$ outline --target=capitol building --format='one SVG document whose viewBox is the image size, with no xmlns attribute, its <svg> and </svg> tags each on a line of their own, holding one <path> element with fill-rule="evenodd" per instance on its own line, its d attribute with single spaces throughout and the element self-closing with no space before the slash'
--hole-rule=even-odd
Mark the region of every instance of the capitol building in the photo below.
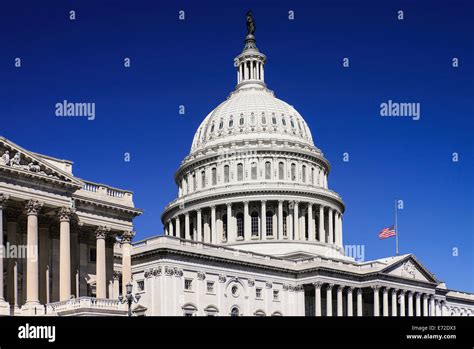
<svg viewBox="0 0 474 349">
<path fill-rule="evenodd" d="M 449 289 L 443 281 L 439 280 L 411 253 L 369 261 L 358 261 L 345 250 L 343 235 L 345 205 L 340 195 L 331 189 L 329 183 L 330 163 L 314 143 L 311 131 L 302 116 L 290 104 L 277 98 L 265 83 L 266 56 L 256 47 L 254 19 L 248 14 L 244 49 L 234 60 L 237 85 L 227 98 L 206 116 L 196 131 L 189 154 L 184 158 L 174 176 L 178 196 L 166 206 L 161 216 L 164 234 L 134 242 L 133 219 L 143 212 L 134 206 L 132 192 L 74 177 L 71 162 L 32 152 L 4 138 L 0 139 L 0 242 L 5 246 L 24 245 L 37 252 L 32 258 L 0 258 L 0 315 L 126 315 L 126 307 L 117 299 L 126 292 L 126 284 L 132 282 L 134 293 L 141 296 L 132 311 L 137 316 L 474 316 L 474 295 Z"/>
</svg>

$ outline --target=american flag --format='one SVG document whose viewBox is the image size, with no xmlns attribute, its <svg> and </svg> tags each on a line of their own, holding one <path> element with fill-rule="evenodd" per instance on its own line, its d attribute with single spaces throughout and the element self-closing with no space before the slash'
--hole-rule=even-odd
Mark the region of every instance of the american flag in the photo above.
<svg viewBox="0 0 474 349">
<path fill-rule="evenodd" d="M 384 229 L 380 231 L 378 235 L 379 237 L 379 239 L 385 239 L 396 235 L 394 228 L 394 225 L 392 225 L 392 226 L 384 228 Z"/>
</svg>

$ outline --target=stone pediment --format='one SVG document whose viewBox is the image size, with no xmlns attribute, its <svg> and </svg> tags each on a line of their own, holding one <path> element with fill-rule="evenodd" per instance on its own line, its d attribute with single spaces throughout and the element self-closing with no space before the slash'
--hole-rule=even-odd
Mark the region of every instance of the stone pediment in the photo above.
<svg viewBox="0 0 474 349">
<path fill-rule="evenodd" d="M 42 179 L 63 182 L 75 186 L 82 187 L 83 183 L 70 174 L 62 170 L 47 162 L 37 155 L 25 149 L 2 137 L 0 137 L 0 171 L 6 171 L 15 172 L 20 175 L 25 175 L 29 177 L 35 176 Z"/>
<path fill-rule="evenodd" d="M 429 272 L 426 268 L 411 255 L 408 255 L 407 257 L 397 261 L 385 268 L 382 272 L 383 273 L 391 276 L 400 277 L 408 279 L 412 279 L 418 281 L 439 283 L 435 276 Z"/>
</svg>

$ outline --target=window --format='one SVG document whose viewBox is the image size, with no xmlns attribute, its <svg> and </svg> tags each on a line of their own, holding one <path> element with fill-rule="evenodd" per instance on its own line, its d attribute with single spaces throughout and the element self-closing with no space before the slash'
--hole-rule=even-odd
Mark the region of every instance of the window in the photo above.
<svg viewBox="0 0 474 349">
<path fill-rule="evenodd" d="M 195 191 L 197 188 L 196 174 L 194 172 L 192 176 L 193 178 L 193 190 Z"/>
<path fill-rule="evenodd" d="M 188 291 L 191 291 L 192 289 L 192 279 L 185 279 L 184 282 L 184 289 Z"/>
<path fill-rule="evenodd" d="M 213 186 L 216 185 L 217 179 L 217 172 L 216 168 L 212 168 L 211 174 L 212 178 L 212 184 Z"/>
<path fill-rule="evenodd" d="M 284 211 L 283 214 L 283 236 L 287 236 L 287 216 L 288 216 L 287 212 Z"/>
<path fill-rule="evenodd" d="M 205 171 L 202 171 L 201 174 L 201 188 L 205 188 L 206 184 L 206 178 Z"/>
<path fill-rule="evenodd" d="M 244 237 L 244 220 L 243 213 L 239 212 L 236 217 L 237 223 L 237 237 Z"/>
<path fill-rule="evenodd" d="M 279 299 L 279 290 L 273 290 L 273 299 L 274 301 L 278 301 Z"/>
<path fill-rule="evenodd" d="M 259 225 L 258 222 L 259 221 L 258 217 L 258 213 L 255 211 L 251 213 L 251 232 L 252 236 L 258 236 Z"/>
<path fill-rule="evenodd" d="M 137 281 L 137 291 L 139 292 L 143 292 L 145 289 L 145 284 L 144 280 L 141 280 Z"/>
<path fill-rule="evenodd" d="M 261 120 L 263 125 L 267 124 L 266 123 L 266 119 L 265 115 L 262 114 Z"/>
<path fill-rule="evenodd" d="M 244 164 L 241 163 L 237 164 L 237 179 L 238 181 L 242 181 L 243 179 L 243 165 Z"/>
<path fill-rule="evenodd" d="M 290 119 L 290 123 L 292 128 L 295 128 L 295 125 L 293 119 Z"/>
<path fill-rule="evenodd" d="M 306 165 L 303 165 L 302 168 L 302 182 L 305 183 L 306 183 Z"/>
<path fill-rule="evenodd" d="M 89 250 L 89 262 L 96 262 L 97 257 L 96 248 L 94 247 L 90 247 Z"/>
<path fill-rule="evenodd" d="M 262 317 L 266 316 L 264 312 L 261 310 L 256 311 L 254 314 L 256 317 Z"/>
<path fill-rule="evenodd" d="M 240 315 L 240 312 L 238 308 L 236 307 L 232 307 L 230 315 L 233 317 L 236 317 Z"/>
<path fill-rule="evenodd" d="M 279 162 L 279 179 L 282 180 L 284 179 L 284 164 L 283 162 Z"/>
<path fill-rule="evenodd" d="M 267 236 L 271 236 L 273 233 L 273 212 L 271 211 L 267 211 L 266 214 L 266 234 Z"/>
<path fill-rule="evenodd" d="M 291 164 L 291 179 L 292 181 L 296 181 L 296 166 L 295 164 Z"/>
<path fill-rule="evenodd" d="M 239 121 L 239 125 L 242 126 L 244 125 L 244 118 L 242 114 Z"/>
<path fill-rule="evenodd" d="M 218 313 L 218 309 L 213 306 L 208 306 L 208 307 L 204 309 L 204 311 L 206 314 L 206 316 L 216 316 Z"/>
<path fill-rule="evenodd" d="M 231 118 L 228 123 L 228 127 L 231 128 L 233 127 L 233 119 Z"/>
<path fill-rule="evenodd" d="M 223 230 L 223 235 L 222 237 L 225 241 L 227 238 L 227 216 L 226 214 L 222 216 Z"/>
<path fill-rule="evenodd" d="M 271 179 L 271 162 L 267 161 L 265 164 L 265 179 Z"/>
<path fill-rule="evenodd" d="M 214 293 L 214 282 L 208 281 L 207 284 L 207 293 Z"/>
<path fill-rule="evenodd" d="M 252 113 L 251 112 L 250 122 L 252 126 L 255 125 L 255 115 Z"/>
<path fill-rule="evenodd" d="M 314 167 L 312 167 L 311 170 L 311 176 L 310 180 L 311 184 L 314 184 Z"/>
<path fill-rule="evenodd" d="M 286 120 L 284 116 L 282 116 L 282 125 L 284 126 L 288 125 L 287 124 Z"/>
<path fill-rule="evenodd" d="M 211 127 L 210 133 L 213 133 L 215 128 L 215 124 L 213 123 Z"/>
<path fill-rule="evenodd" d="M 256 162 L 253 162 L 251 165 L 251 178 L 252 180 L 256 180 L 257 178 L 257 166 Z"/>
<path fill-rule="evenodd" d="M 229 182 L 229 165 L 225 165 L 224 168 L 224 182 L 227 183 Z"/>
<path fill-rule="evenodd" d="M 223 120 L 220 120 L 219 126 L 219 130 L 221 130 L 223 127 Z"/>
<path fill-rule="evenodd" d="M 274 114 L 272 117 L 272 123 L 273 125 L 277 125 L 277 120 Z"/>
<path fill-rule="evenodd" d="M 192 304 L 187 304 L 182 307 L 183 313 L 183 315 L 187 317 L 194 316 L 197 311 L 197 308 Z"/>
<path fill-rule="evenodd" d="M 262 299 L 262 288 L 256 288 L 256 298 L 258 299 Z"/>
</svg>

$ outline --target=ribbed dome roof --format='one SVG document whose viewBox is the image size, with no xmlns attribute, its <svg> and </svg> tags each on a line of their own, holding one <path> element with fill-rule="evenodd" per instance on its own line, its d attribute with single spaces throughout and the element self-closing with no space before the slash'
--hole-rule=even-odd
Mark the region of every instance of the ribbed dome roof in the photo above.
<svg viewBox="0 0 474 349">
<path fill-rule="evenodd" d="M 264 139 L 281 140 L 301 143 L 307 145 L 314 146 L 311 133 L 306 123 L 300 114 L 290 105 L 274 96 L 273 92 L 260 85 L 255 85 L 237 88 L 227 99 L 207 115 L 195 134 L 192 146 L 191 153 L 212 146 L 239 141 L 264 140 Z"/>
</svg>

